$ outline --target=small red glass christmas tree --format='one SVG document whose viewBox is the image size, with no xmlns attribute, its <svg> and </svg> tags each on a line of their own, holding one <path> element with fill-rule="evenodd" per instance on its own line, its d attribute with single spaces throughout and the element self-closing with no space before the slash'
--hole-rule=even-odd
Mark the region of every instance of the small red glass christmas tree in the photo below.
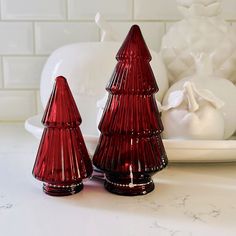
<svg viewBox="0 0 236 236">
<path fill-rule="evenodd" d="M 36 179 L 44 182 L 43 189 L 48 195 L 61 196 L 70 195 L 79 192 L 83 187 L 82 179 L 89 177 L 92 173 L 92 164 L 87 151 L 79 126 L 82 121 L 75 102 L 66 80 L 64 77 L 61 76 L 56 78 L 53 90 L 45 111 L 42 121 L 45 127 L 41 140 L 33 170 L 33 174 Z"/>
<path fill-rule="evenodd" d="M 110 93 L 99 126 L 101 133 L 100 139 L 93 158 L 93 162 L 96 167 L 104 171 L 106 176 L 105 187 L 108 191 L 118 194 L 125 195 L 139 195 L 148 193 L 154 189 L 154 184 L 151 178 L 151 175 L 167 166 L 168 161 L 160 134 L 163 130 L 162 124 L 154 95 L 158 90 L 155 78 L 150 65 L 151 56 L 138 26 L 134 25 L 130 30 L 116 57 L 118 62 L 111 79 L 106 89 Z"/>
</svg>

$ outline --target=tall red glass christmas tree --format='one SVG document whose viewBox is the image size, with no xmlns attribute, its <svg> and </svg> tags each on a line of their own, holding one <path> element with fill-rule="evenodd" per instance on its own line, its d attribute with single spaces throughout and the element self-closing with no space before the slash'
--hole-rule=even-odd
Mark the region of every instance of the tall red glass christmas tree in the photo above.
<svg viewBox="0 0 236 236">
<path fill-rule="evenodd" d="M 92 164 L 87 151 L 79 126 L 82 121 L 75 102 L 66 80 L 64 77 L 61 76 L 56 78 L 55 85 L 45 111 L 42 121 L 45 126 L 35 163 L 33 170 L 33 174 L 36 179 L 44 182 L 43 189 L 48 195 L 61 196 L 70 195 L 79 192 L 83 187 L 82 179 L 89 177 L 92 173 Z"/>
<path fill-rule="evenodd" d="M 106 176 L 105 187 L 108 191 L 118 194 L 125 195 L 139 195 L 148 193 L 154 189 L 154 184 L 150 176 L 165 167 L 168 162 L 167 158 L 160 134 L 163 130 L 162 124 L 154 95 L 158 90 L 155 78 L 150 65 L 151 56 L 138 26 L 134 25 L 130 30 L 116 57 L 118 62 L 114 71 L 111 79 L 106 89 L 109 93 L 109 95 L 99 127 L 101 134 L 98 145 L 93 158 L 93 162 L 96 167 L 104 171 Z"/>
</svg>

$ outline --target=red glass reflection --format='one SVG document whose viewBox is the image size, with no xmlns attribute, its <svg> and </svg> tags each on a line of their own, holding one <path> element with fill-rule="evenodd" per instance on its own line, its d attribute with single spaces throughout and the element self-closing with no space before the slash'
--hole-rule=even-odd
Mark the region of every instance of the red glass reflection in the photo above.
<svg viewBox="0 0 236 236">
<path fill-rule="evenodd" d="M 42 122 L 45 126 L 35 163 L 33 170 L 33 174 L 36 179 L 44 182 L 43 189 L 48 195 L 61 196 L 73 194 L 82 190 L 83 186 L 82 179 L 89 177 L 92 173 L 92 164 L 87 151 L 79 126 L 82 121 L 80 115 L 73 97 L 66 80 L 64 77 L 61 76 L 56 78 L 55 84 L 43 117 Z"/>
<path fill-rule="evenodd" d="M 118 62 L 112 76 L 107 88 L 109 95 L 99 126 L 101 133 L 100 139 L 93 158 L 94 165 L 99 169 L 104 171 L 106 176 L 105 187 L 110 192 L 123 195 L 139 195 L 148 193 L 154 189 L 154 184 L 150 176 L 162 169 L 167 165 L 168 161 L 160 134 L 163 130 L 163 126 L 160 117 L 154 95 L 158 90 L 155 78 L 150 65 L 151 56 L 138 26 L 134 25 L 130 30 L 116 57 Z"/>
</svg>

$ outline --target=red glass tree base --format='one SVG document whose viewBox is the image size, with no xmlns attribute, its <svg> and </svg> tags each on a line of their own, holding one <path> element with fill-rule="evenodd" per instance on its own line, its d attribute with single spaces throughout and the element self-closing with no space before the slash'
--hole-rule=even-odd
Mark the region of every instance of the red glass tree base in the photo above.
<svg viewBox="0 0 236 236">
<path fill-rule="evenodd" d="M 83 189 L 83 184 L 81 181 L 80 183 L 69 185 L 56 185 L 45 183 L 43 185 L 43 191 L 47 194 L 53 196 L 66 196 L 75 194 L 79 192 Z"/>
<path fill-rule="evenodd" d="M 120 195 L 131 196 L 144 195 L 154 190 L 155 186 L 153 181 L 150 175 L 146 174 L 136 173 L 132 173 L 132 177 L 130 174 L 122 174 L 106 173 L 105 176 L 106 176 L 104 185 L 107 190 L 112 193 Z"/>
</svg>

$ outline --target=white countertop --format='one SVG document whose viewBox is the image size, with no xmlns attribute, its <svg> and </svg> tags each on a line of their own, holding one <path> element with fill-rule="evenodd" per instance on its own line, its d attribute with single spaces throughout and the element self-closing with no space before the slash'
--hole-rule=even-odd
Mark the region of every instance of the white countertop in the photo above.
<svg viewBox="0 0 236 236">
<path fill-rule="evenodd" d="M 42 183 L 34 179 L 31 173 L 39 141 L 25 131 L 22 124 L 0 124 L 0 236 L 81 236 L 93 235 L 100 236 L 137 236 L 141 235 L 176 236 L 194 235 L 209 236 L 213 235 L 236 236 L 236 163 L 220 164 L 180 164 L 171 165 L 166 169 L 155 175 L 154 180 L 157 188 L 149 195 L 134 197 L 124 197 L 111 194 L 104 189 L 102 183 L 90 181 L 85 182 L 84 190 L 75 195 L 67 197 L 50 197 L 42 192 Z"/>
</svg>

